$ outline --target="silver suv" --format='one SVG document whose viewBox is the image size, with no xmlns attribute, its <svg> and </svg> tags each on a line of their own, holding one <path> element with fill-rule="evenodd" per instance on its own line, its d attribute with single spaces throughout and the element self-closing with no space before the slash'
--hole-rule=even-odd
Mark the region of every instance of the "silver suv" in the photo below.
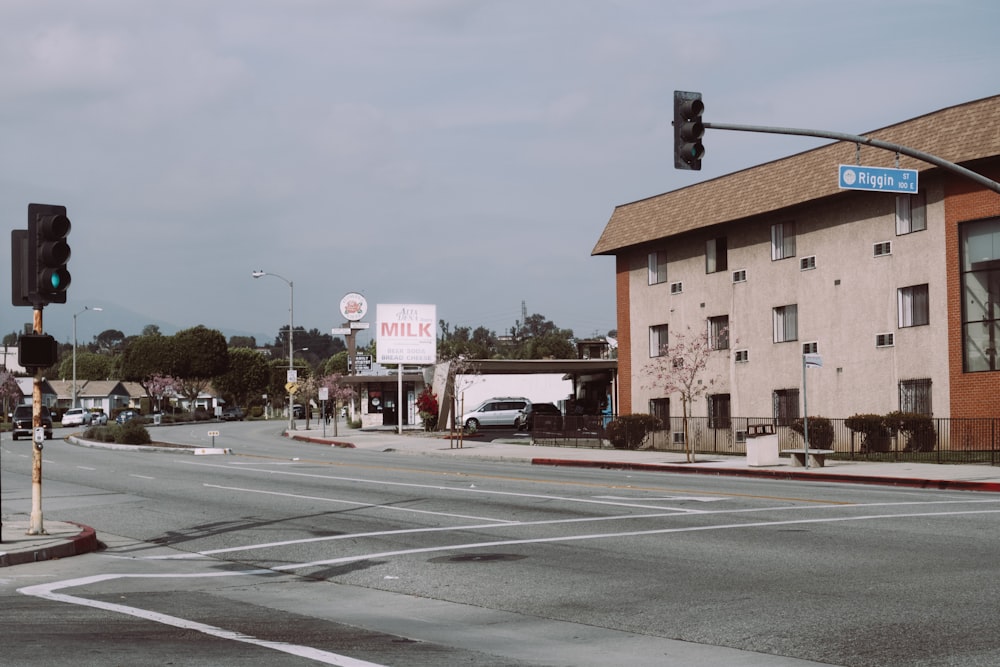
<svg viewBox="0 0 1000 667">
<path fill-rule="evenodd" d="M 521 412 L 532 403 L 529 399 L 522 397 L 495 397 L 484 401 L 474 409 L 462 415 L 461 423 L 470 431 L 474 431 L 483 426 L 505 426 L 516 428 Z"/>
</svg>

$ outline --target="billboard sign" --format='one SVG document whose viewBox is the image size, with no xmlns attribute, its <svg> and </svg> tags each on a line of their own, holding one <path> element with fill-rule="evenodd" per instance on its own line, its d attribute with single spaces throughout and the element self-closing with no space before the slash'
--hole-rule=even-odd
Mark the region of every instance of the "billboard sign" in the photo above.
<svg viewBox="0 0 1000 667">
<path fill-rule="evenodd" d="M 377 333 L 376 338 L 377 364 L 402 364 L 427 365 L 436 363 L 436 306 L 425 304 L 377 304 Z"/>
</svg>

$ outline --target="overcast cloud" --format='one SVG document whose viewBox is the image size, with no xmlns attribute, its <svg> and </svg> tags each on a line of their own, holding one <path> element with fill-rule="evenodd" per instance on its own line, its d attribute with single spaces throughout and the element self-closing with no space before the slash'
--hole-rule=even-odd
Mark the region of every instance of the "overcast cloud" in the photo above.
<svg viewBox="0 0 1000 667">
<path fill-rule="evenodd" d="M 325 331 L 340 326 L 339 299 L 354 290 L 376 303 L 433 303 L 441 320 L 503 332 L 521 318 L 521 304 L 583 337 L 615 329 L 614 261 L 589 255 L 614 207 L 823 144 L 821 140 L 709 130 L 702 172 L 675 171 L 672 158 L 672 90 L 703 91 L 708 121 L 823 129 L 857 134 L 1000 92 L 1000 4 L 993 0 L 893 0 L 872 1 L 724 0 L 679 3 L 667 0 L 163 0 L 5 0 L 0 6 L 0 211 L 8 229 L 25 228 L 28 202 L 66 204 L 72 222 L 69 303 L 45 308 L 45 330 L 64 342 L 72 339 L 72 314 L 91 305 L 105 310 L 78 318 L 81 343 L 109 327 L 136 335 L 146 323 L 159 323 L 165 333 L 200 324 L 269 341 L 288 320 L 289 287 L 276 278 L 251 279 L 254 268 L 279 274 L 295 283 L 295 325 Z M 20 330 L 32 313 L 3 299 L 0 333 Z M 0 271 L 0 291 L 10 293 L 10 274 Z"/>
</svg>

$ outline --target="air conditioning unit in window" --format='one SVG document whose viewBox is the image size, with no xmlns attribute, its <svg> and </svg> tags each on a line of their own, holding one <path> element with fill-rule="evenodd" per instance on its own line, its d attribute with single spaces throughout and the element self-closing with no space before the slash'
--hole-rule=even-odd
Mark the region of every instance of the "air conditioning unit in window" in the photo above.
<svg viewBox="0 0 1000 667">
<path fill-rule="evenodd" d="M 800 258 L 800 270 L 804 271 L 814 269 L 816 268 L 816 256 L 808 256 Z"/>
<path fill-rule="evenodd" d="M 671 294 L 679 294 L 683 292 L 683 286 L 682 282 L 675 282 L 670 284 L 670 290 Z"/>
<path fill-rule="evenodd" d="M 679 432 L 672 432 L 672 440 L 673 444 L 684 444 L 684 435 L 683 431 Z"/>
<path fill-rule="evenodd" d="M 737 270 L 732 273 L 732 282 L 735 283 L 745 282 L 747 279 L 746 269 L 740 269 L 742 270 Z"/>
<path fill-rule="evenodd" d="M 885 333 L 881 334 L 876 334 L 876 347 L 889 347 L 894 346 L 894 333 Z"/>
</svg>

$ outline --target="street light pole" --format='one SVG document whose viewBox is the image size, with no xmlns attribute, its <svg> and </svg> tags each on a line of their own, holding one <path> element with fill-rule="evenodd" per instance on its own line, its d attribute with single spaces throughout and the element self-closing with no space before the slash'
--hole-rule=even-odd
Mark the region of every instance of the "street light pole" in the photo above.
<svg viewBox="0 0 1000 667">
<path fill-rule="evenodd" d="M 277 274 L 266 272 L 262 270 L 254 270 L 251 275 L 254 279 L 264 276 L 272 276 L 278 278 L 288 284 L 290 291 L 289 324 L 289 371 L 294 370 L 294 351 L 293 342 L 294 320 L 294 286 L 293 282 Z M 289 430 L 295 430 L 294 415 L 294 393 L 289 391 L 288 396 Z"/>
<path fill-rule="evenodd" d="M 89 310 L 98 312 L 104 310 L 100 307 L 91 308 L 87 305 L 82 310 L 73 315 L 73 339 L 72 362 L 72 403 L 71 407 L 76 408 L 78 399 L 77 390 L 77 365 L 76 361 L 77 343 L 77 316 Z"/>
</svg>

